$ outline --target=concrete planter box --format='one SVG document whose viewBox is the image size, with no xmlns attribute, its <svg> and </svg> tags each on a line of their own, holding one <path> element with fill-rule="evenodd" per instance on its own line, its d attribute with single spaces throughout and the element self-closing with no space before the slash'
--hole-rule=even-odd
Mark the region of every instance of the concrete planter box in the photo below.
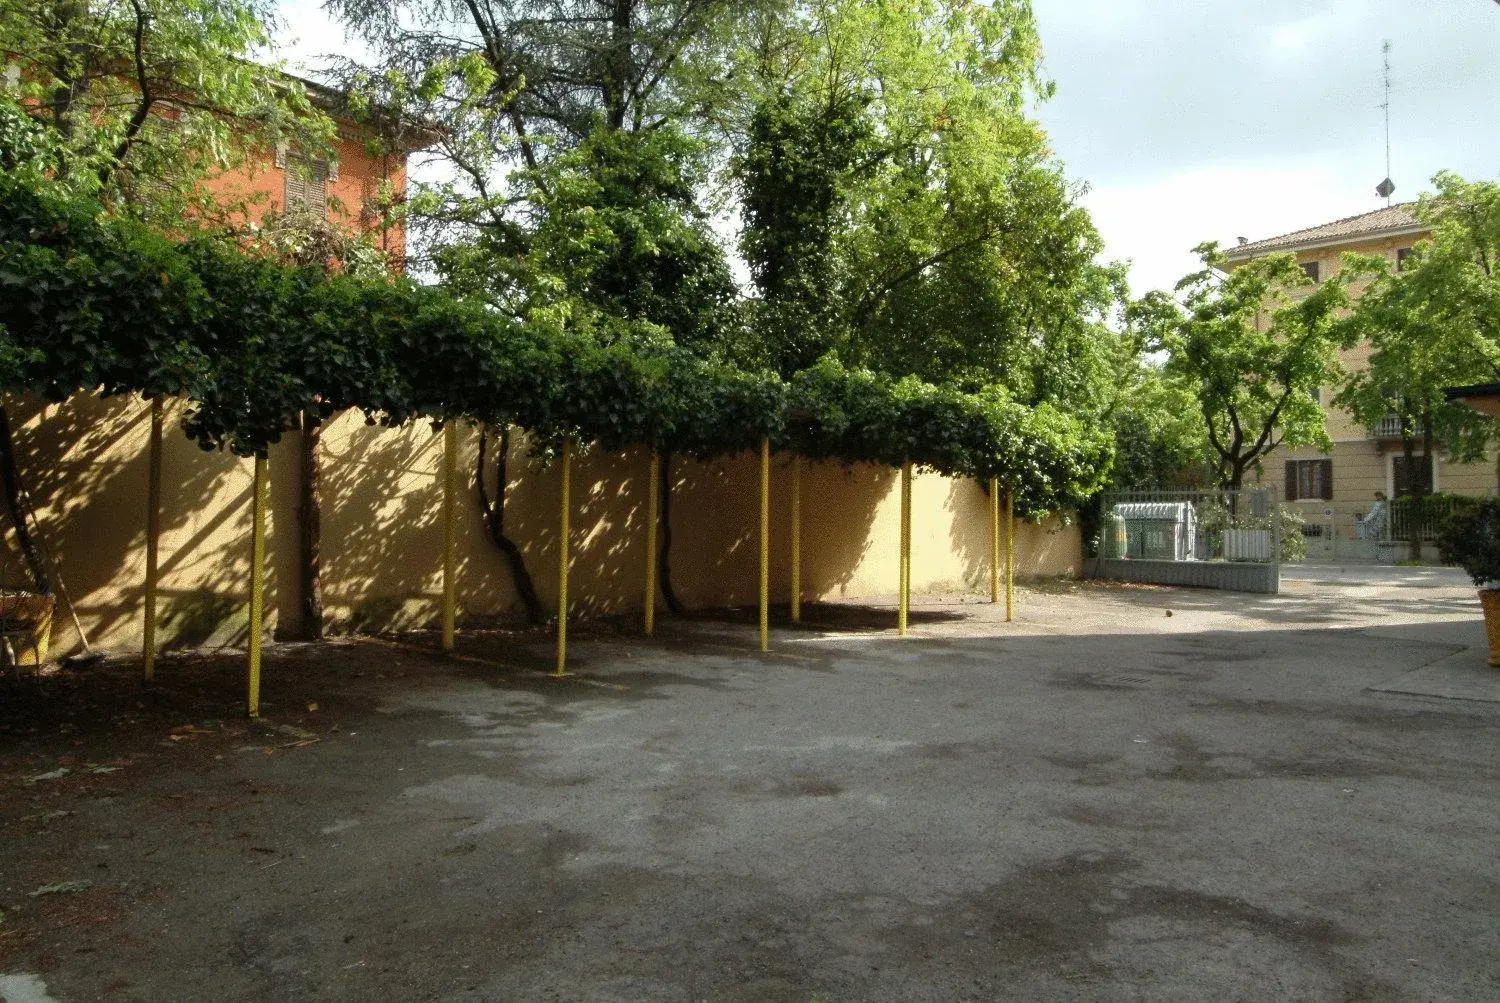
<svg viewBox="0 0 1500 1003">
<path fill-rule="evenodd" d="M 1138 559 L 1116 560 L 1107 558 L 1087 561 L 1086 565 L 1092 572 L 1091 577 L 1100 579 L 1218 589 L 1276 595 L 1279 591 L 1279 564 L 1218 561 L 1177 561 Z"/>
</svg>

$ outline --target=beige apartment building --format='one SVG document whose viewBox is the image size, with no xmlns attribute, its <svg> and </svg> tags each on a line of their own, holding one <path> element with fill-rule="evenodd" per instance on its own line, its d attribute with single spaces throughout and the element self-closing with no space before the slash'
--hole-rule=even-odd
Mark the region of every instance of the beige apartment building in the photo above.
<svg viewBox="0 0 1500 1003">
<path fill-rule="evenodd" d="M 1317 525 L 1329 509 L 1356 514 L 1358 509 L 1371 505 L 1377 491 L 1393 498 L 1402 494 L 1404 462 L 1399 423 L 1392 418 L 1373 427 L 1363 426 L 1346 411 L 1329 403 L 1337 388 L 1324 387 L 1319 392 L 1333 445 L 1328 454 L 1311 447 L 1277 449 L 1266 457 L 1258 482 L 1277 486 L 1278 493 L 1290 503 L 1306 508 L 1306 521 Z M 1416 243 L 1430 235 L 1409 203 L 1397 205 L 1229 248 L 1225 254 L 1232 266 L 1272 252 L 1292 252 L 1313 281 L 1322 281 L 1339 272 L 1345 251 L 1387 256 L 1397 268 Z M 1432 490 L 1479 496 L 1493 493 L 1497 484 L 1495 463 L 1457 464 L 1446 461 L 1440 445 L 1431 471 L 1424 470 Z M 1371 348 L 1363 344 L 1341 353 L 1346 370 L 1356 371 L 1365 365 Z"/>
</svg>

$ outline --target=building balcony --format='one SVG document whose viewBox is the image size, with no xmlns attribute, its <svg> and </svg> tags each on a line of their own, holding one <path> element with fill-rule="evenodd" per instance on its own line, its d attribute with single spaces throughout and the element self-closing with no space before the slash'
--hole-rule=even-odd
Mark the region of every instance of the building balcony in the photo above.
<svg viewBox="0 0 1500 1003">
<path fill-rule="evenodd" d="M 1392 414 L 1387 416 L 1374 425 L 1366 427 L 1367 435 L 1370 439 L 1384 440 L 1402 440 L 1402 423 L 1399 416 Z"/>
</svg>

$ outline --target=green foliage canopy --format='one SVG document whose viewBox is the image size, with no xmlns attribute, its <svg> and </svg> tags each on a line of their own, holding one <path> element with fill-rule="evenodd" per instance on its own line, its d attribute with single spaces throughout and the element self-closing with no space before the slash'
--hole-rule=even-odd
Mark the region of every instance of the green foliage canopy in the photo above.
<svg viewBox="0 0 1500 1003">
<path fill-rule="evenodd" d="M 1494 420 L 1444 396 L 1445 387 L 1496 380 L 1500 375 L 1500 277 L 1494 273 L 1500 262 L 1500 186 L 1493 182 L 1469 182 L 1448 172 L 1434 177 L 1436 191 L 1424 197 L 1418 207 L 1419 216 L 1434 229 L 1432 239 L 1420 242 L 1397 272 L 1384 259 L 1350 255 L 1344 268 L 1372 279 L 1344 324 L 1349 340 L 1362 340 L 1371 346 L 1367 367 L 1353 375 L 1337 399 L 1361 421 L 1371 427 L 1390 415 L 1399 419 L 1406 439 L 1438 439 L 1459 462 L 1480 460 L 1495 429 Z"/>
<path fill-rule="evenodd" d="M 202 177 L 246 164 L 250 156 L 285 140 L 321 149 L 333 135 L 332 122 L 312 107 L 305 89 L 249 58 L 270 42 L 268 26 L 274 5 L 258 0 L 9 0 L 0 7 L 0 51 L 19 73 L 10 99 L 49 129 L 49 169 L 58 182 L 102 199 L 112 207 L 170 227 L 187 214 L 201 220 L 227 217 L 236 207 L 208 197 L 199 184 Z"/>
<path fill-rule="evenodd" d="M 400 278 L 382 280 L 285 265 L 208 236 L 174 242 L 135 221 L 101 217 L 98 205 L 57 188 L 0 177 L 0 359 L 7 359 L 4 389 L 64 397 L 80 390 L 181 395 L 191 401 L 185 429 L 205 448 L 226 447 L 246 456 L 263 452 L 306 410 L 326 415 L 347 407 L 361 408 L 372 422 L 396 425 L 419 418 L 466 419 L 528 427 L 546 443 L 568 434 L 612 448 L 639 445 L 709 457 L 751 448 L 762 439 L 813 456 L 895 463 L 907 460 L 955 475 L 1000 478 L 1016 491 L 1022 512 L 1038 514 L 1073 505 L 1095 489 L 1110 452 L 1108 438 L 1050 406 L 1025 407 L 998 390 L 975 394 L 844 368 L 830 359 L 786 382 L 769 371 L 748 372 L 669 344 L 602 343 L 585 334 L 522 322 L 483 303 Z"/>
<path fill-rule="evenodd" d="M 1314 288 L 1291 254 L 1271 254 L 1230 269 L 1215 244 L 1207 243 L 1196 248 L 1204 267 L 1177 283 L 1182 302 L 1156 291 L 1131 305 L 1129 320 L 1148 347 L 1167 353 L 1165 371 L 1193 392 L 1216 463 L 1216 479 L 1225 487 L 1236 488 L 1264 456 L 1279 445 L 1331 447 L 1323 410 L 1314 393 L 1341 381 L 1343 373 L 1337 352 L 1349 334 L 1337 325 L 1339 311 L 1348 304 L 1347 273 L 1328 278 Z"/>
</svg>

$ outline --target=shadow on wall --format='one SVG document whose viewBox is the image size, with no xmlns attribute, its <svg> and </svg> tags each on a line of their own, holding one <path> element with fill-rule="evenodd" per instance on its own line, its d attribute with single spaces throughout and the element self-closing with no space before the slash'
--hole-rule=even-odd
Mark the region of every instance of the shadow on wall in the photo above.
<svg viewBox="0 0 1500 1003">
<path fill-rule="evenodd" d="M 760 479 L 758 454 L 745 453 L 708 462 L 684 461 L 673 463 L 673 582 L 682 601 L 689 607 L 759 603 Z M 803 460 L 801 476 L 802 554 L 803 594 L 807 599 L 845 594 L 870 549 L 869 532 L 875 513 L 898 479 L 895 472 L 882 468 Z M 791 561 L 791 456 L 773 454 L 771 476 L 770 576 L 773 602 L 790 599 Z"/>
<path fill-rule="evenodd" d="M 988 591 L 991 556 L 990 501 L 987 491 L 975 480 L 951 480 L 949 484 L 948 506 L 953 513 L 950 529 L 951 548 L 961 561 L 963 582 L 970 588 Z M 1014 526 L 1013 560 L 1018 580 L 1065 576 L 1074 578 L 1081 573 L 1081 555 L 1076 524 L 1066 524 L 1054 515 L 1038 522 L 1017 517 Z M 1001 534 L 1005 532 L 1004 496 L 1001 492 Z"/>
<path fill-rule="evenodd" d="M 330 423 L 323 436 L 323 537 L 325 604 L 331 629 L 382 630 L 431 626 L 439 615 L 442 589 L 442 437 L 426 421 L 395 430 L 368 427 L 356 416 L 345 415 Z M 647 457 L 638 453 L 614 455 L 587 448 L 574 454 L 571 497 L 570 610 L 576 615 L 609 613 L 640 606 L 644 584 Z M 478 428 L 462 423 L 458 436 L 456 534 L 460 622 L 521 620 L 525 613 L 502 553 L 490 537 L 476 491 Z M 557 604 L 560 467 L 555 458 L 530 455 L 531 441 L 519 433 L 511 438 L 505 501 L 505 531 L 521 550 L 543 606 L 554 612 Z M 484 471 L 493 498 L 496 468 L 492 458 Z"/>
<path fill-rule="evenodd" d="M 41 537 L 93 640 L 139 635 L 145 576 L 145 535 L 150 404 L 137 397 L 77 395 L 60 405 L 27 399 L 11 402 L 18 465 L 42 527 Z M 244 640 L 248 601 L 250 462 L 229 455 L 204 453 L 181 434 L 176 407 L 168 412 L 164 437 L 161 509 L 159 636 L 164 646 L 238 644 Z M 76 633 L 62 610 L 54 620 L 59 651 L 77 645 Z M 7 561 L 7 584 L 30 584 L 15 578 L 19 560 Z M 17 554 L 11 533 L 8 554 Z"/>
<path fill-rule="evenodd" d="M 19 463 L 69 590 L 95 643 L 123 652 L 139 648 L 143 605 L 149 403 L 136 398 L 78 396 L 60 405 L 13 404 Z M 330 630 L 386 631 L 431 626 L 439 615 L 442 585 L 442 436 L 426 421 L 395 429 L 368 426 L 357 412 L 328 421 L 322 433 L 322 575 L 326 621 Z M 162 646 L 242 645 L 247 620 L 252 462 L 229 454 L 203 452 L 180 433 L 180 406 L 170 409 L 164 435 L 161 560 Z M 671 464 L 672 584 L 686 607 L 722 607 L 756 603 L 759 577 L 759 456 L 742 454 L 704 463 L 675 457 Z M 896 591 L 899 496 L 897 472 L 874 466 L 802 461 L 803 596 L 806 600 L 892 594 Z M 574 456 L 569 611 L 576 616 L 629 612 L 642 607 L 645 587 L 649 455 L 641 449 L 615 455 L 585 447 Z M 973 482 L 920 474 L 914 492 L 914 588 L 920 591 L 982 584 L 988 573 L 988 517 L 983 494 Z M 519 621 L 524 614 L 506 562 L 485 526 L 475 487 L 478 428 L 460 425 L 456 527 L 460 621 L 475 625 Z M 505 529 L 525 556 L 541 602 L 550 614 L 556 612 L 560 469 L 553 458 L 532 456 L 528 437 L 516 434 L 510 444 Z M 267 605 L 275 622 L 295 628 L 299 615 L 299 433 L 292 432 L 270 452 L 271 500 Z M 771 581 L 773 602 L 790 599 L 790 455 L 776 455 L 772 465 Z M 1018 523 L 1018 574 L 1065 574 L 1077 564 L 1077 532 L 1047 533 Z M 55 649 L 63 654 L 77 643 L 65 614 L 59 614 Z M 7 585 L 22 567 L 10 539 Z"/>
</svg>

